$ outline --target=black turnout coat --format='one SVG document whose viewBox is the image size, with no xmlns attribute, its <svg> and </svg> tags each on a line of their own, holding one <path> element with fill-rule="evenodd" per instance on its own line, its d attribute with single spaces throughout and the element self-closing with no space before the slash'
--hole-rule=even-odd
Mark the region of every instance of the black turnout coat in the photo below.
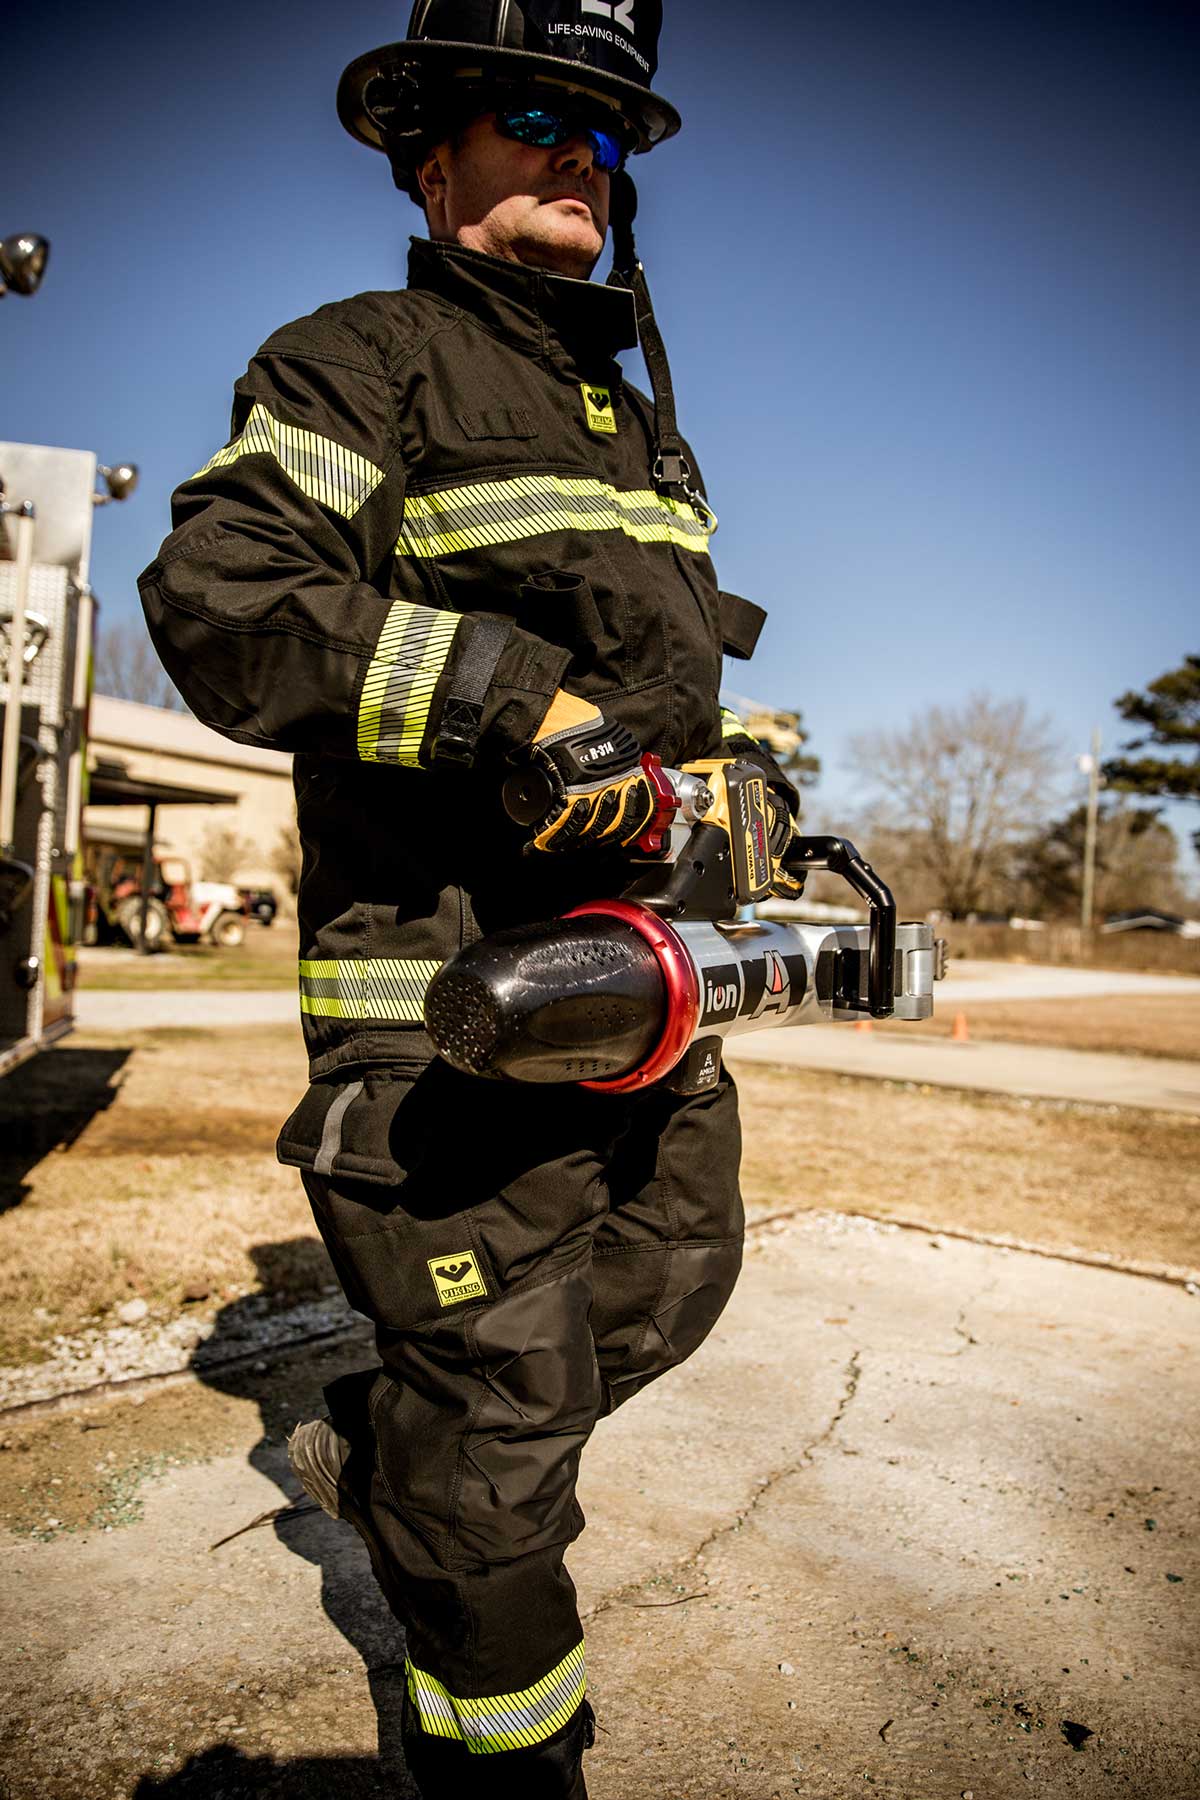
<svg viewBox="0 0 1200 1800">
<path fill-rule="evenodd" d="M 314 1078 L 431 1054 L 420 1025 L 423 990 L 439 963 L 479 933 L 621 889 L 626 873 L 618 857 L 522 855 L 525 835 L 505 817 L 499 791 L 513 754 L 532 739 L 559 684 L 595 702 L 669 764 L 719 752 L 722 615 L 704 511 L 654 489 L 652 404 L 624 380 L 614 354 L 637 341 L 631 296 L 624 290 L 556 277 L 459 248 L 414 240 L 407 291 L 367 293 L 323 308 L 273 334 L 236 386 L 230 442 L 174 494 L 174 528 L 140 582 L 149 627 L 163 661 L 197 717 L 234 740 L 292 752 L 302 848 L 300 1000 Z"/>
</svg>

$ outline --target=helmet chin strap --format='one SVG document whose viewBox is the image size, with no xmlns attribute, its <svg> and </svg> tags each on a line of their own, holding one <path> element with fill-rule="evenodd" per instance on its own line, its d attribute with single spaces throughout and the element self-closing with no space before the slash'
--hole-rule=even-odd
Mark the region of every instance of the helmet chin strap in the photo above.
<svg viewBox="0 0 1200 1800">
<path fill-rule="evenodd" d="M 610 193 L 610 223 L 614 253 L 613 268 L 606 285 L 628 288 L 633 294 L 640 342 L 650 378 L 655 408 L 655 460 L 653 477 L 658 490 L 674 498 L 685 497 L 715 530 L 716 518 L 700 495 L 691 486 L 692 472 L 684 456 L 677 425 L 673 386 L 665 347 L 655 317 L 644 269 L 637 255 L 633 227 L 637 209 L 637 195 L 633 180 L 625 169 L 613 175 Z"/>
</svg>

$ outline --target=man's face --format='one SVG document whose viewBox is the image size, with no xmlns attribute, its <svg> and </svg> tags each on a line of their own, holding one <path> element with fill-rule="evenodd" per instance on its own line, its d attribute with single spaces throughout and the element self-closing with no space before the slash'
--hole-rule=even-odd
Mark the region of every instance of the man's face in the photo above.
<svg viewBox="0 0 1200 1800">
<path fill-rule="evenodd" d="M 608 224 L 610 176 L 596 168 L 590 140 L 579 134 L 554 150 L 526 145 L 501 136 L 494 127 L 494 113 L 476 118 L 458 138 L 434 147 L 420 172 L 431 236 L 438 241 L 451 241 L 490 255 L 586 280 L 602 251 Z"/>
</svg>

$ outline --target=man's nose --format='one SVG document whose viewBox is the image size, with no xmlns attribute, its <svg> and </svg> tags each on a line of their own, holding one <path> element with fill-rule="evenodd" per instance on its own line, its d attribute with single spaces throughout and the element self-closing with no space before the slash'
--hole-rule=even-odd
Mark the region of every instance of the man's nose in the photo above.
<svg viewBox="0 0 1200 1800">
<path fill-rule="evenodd" d="M 556 172 L 571 173 L 589 180 L 595 169 L 595 151 L 590 139 L 586 134 L 580 133 L 575 135 L 553 152 L 551 162 Z"/>
</svg>

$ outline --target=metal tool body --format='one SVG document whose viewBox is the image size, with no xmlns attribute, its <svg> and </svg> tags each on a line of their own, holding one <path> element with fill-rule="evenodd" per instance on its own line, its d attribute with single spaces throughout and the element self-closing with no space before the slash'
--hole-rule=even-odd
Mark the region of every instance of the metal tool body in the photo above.
<svg viewBox="0 0 1200 1800">
<path fill-rule="evenodd" d="M 774 852 L 764 776 L 749 760 L 705 761 L 674 771 L 648 755 L 642 762 L 660 797 L 659 808 L 631 858 L 631 879 L 623 898 L 584 903 L 563 918 L 497 933 L 460 952 L 437 973 L 426 996 L 425 1022 L 441 1055 L 465 1072 L 530 1082 L 573 1081 L 609 1093 L 633 1093 L 659 1082 L 694 1093 L 716 1082 L 725 1038 L 767 1027 L 891 1017 L 916 1020 L 930 1016 L 940 955 L 930 925 L 898 922 L 890 890 L 846 839 L 793 834 Z M 841 874 L 869 906 L 867 926 L 774 922 L 744 915 L 773 892 L 781 873 L 790 892 L 801 891 L 807 871 L 819 867 Z M 536 796 L 523 776 L 507 796 L 511 811 L 528 823 L 536 814 Z"/>
</svg>

